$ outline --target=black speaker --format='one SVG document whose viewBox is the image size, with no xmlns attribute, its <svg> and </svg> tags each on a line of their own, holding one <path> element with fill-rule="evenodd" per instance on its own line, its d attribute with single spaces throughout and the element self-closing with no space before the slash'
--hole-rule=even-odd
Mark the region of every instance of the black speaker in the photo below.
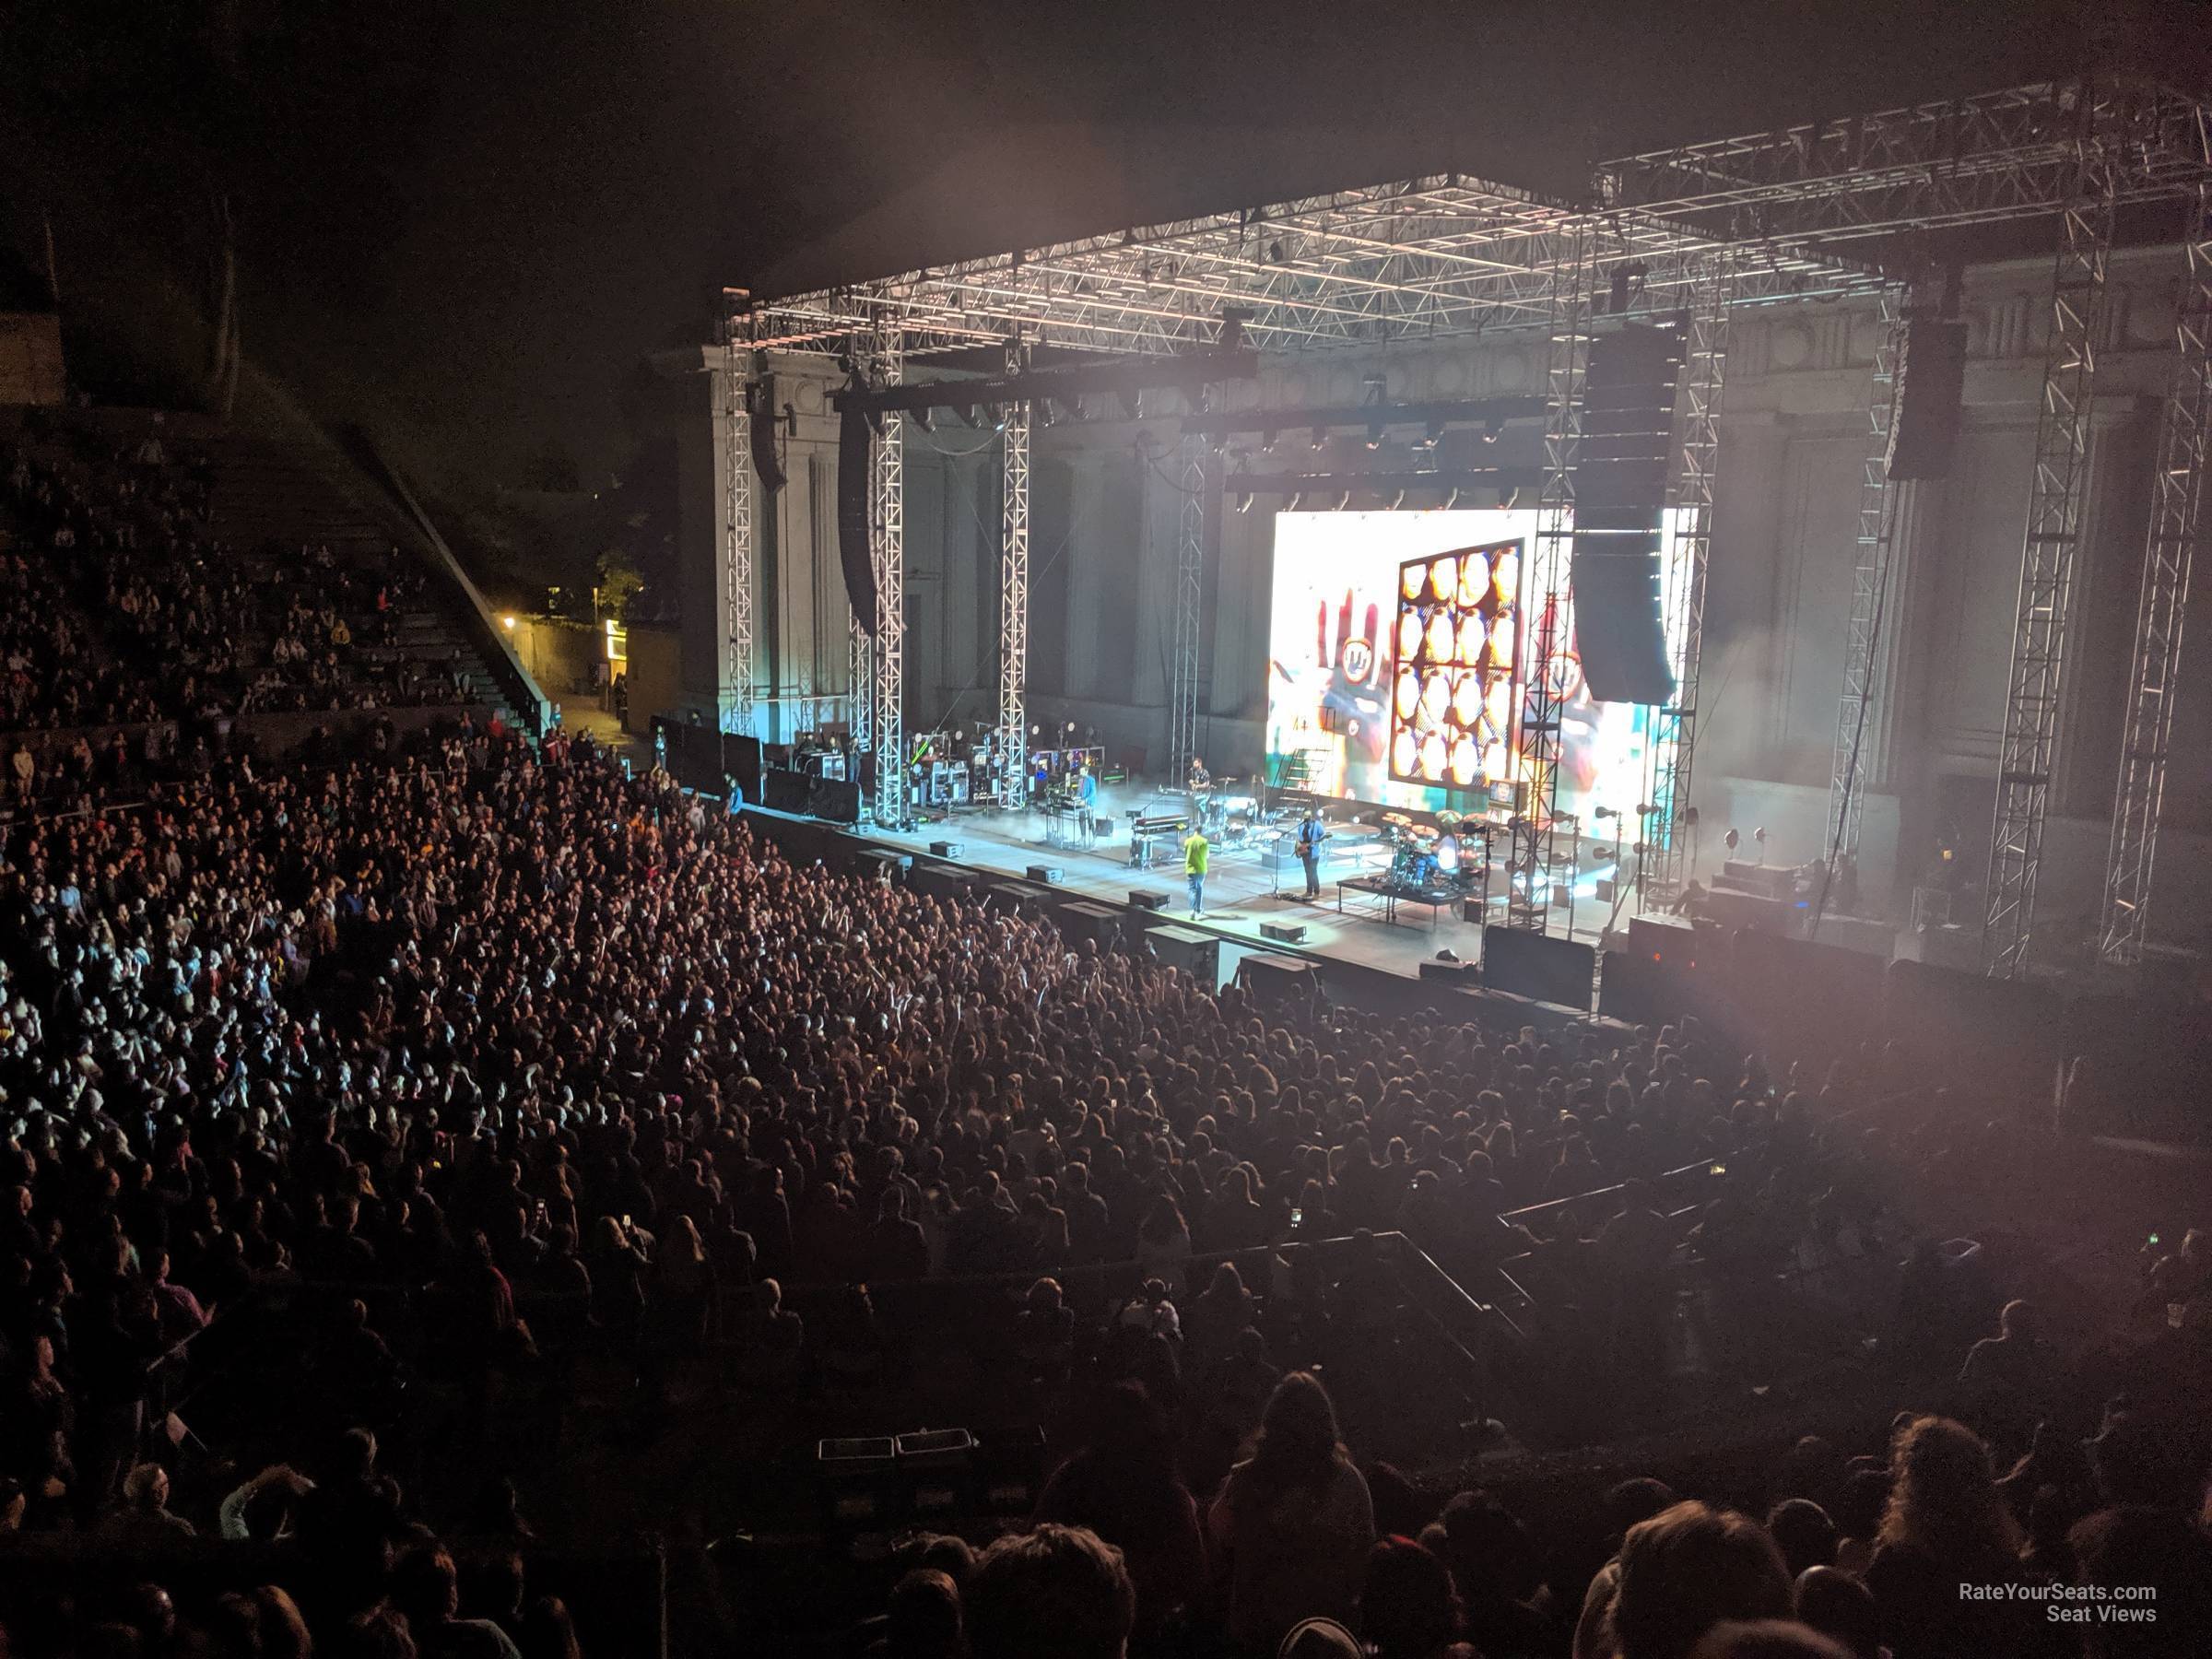
<svg viewBox="0 0 2212 1659">
<path fill-rule="evenodd" d="M 851 824 L 858 821 L 860 811 L 860 789 L 857 782 L 810 778 L 807 798 L 807 809 L 813 816 L 838 823 Z"/>
<path fill-rule="evenodd" d="M 806 811 L 811 780 L 805 772 L 785 768 L 771 768 L 764 773 L 761 804 L 770 809 L 796 815 Z"/>
<path fill-rule="evenodd" d="M 1571 576 L 1577 651 L 1592 697 L 1598 700 L 1664 704 L 1675 690 L 1663 618 L 1662 535 L 1670 440 L 1682 345 L 1677 329 L 1629 324 L 1592 341 L 1585 382 L 1582 434 L 1576 453 Z"/>
<path fill-rule="evenodd" d="M 762 745 L 757 737 L 742 735 L 726 735 L 722 741 L 722 763 L 724 771 L 736 781 L 747 802 L 761 802 L 761 782 L 763 772 Z"/>
<path fill-rule="evenodd" d="M 1590 945 L 1493 924 L 1484 929 L 1482 976 L 1486 987 L 1559 1006 L 1586 1010 L 1591 1007 L 1595 980 L 1595 952 Z"/>
<path fill-rule="evenodd" d="M 877 629 L 877 599 L 870 545 L 871 490 L 874 436 L 865 411 L 850 402 L 841 412 L 837 495 L 840 559 L 851 610 L 865 630 L 872 637 Z"/>
<path fill-rule="evenodd" d="M 1909 319 L 1898 364 L 1899 395 L 1887 458 L 1887 477 L 1893 480 L 1934 479 L 1947 477 L 1960 424 L 1967 338 L 1967 324 L 1931 318 Z"/>
<path fill-rule="evenodd" d="M 774 377 L 771 373 L 747 382 L 745 393 L 751 457 L 757 474 L 764 488 L 771 495 L 782 489 L 787 480 L 777 452 L 778 430 Z"/>
</svg>

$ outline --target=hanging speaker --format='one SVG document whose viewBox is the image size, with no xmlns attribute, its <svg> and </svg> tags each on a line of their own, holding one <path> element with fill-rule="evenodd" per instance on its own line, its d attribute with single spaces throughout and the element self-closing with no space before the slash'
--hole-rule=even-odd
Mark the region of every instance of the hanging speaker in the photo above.
<svg viewBox="0 0 2212 1659">
<path fill-rule="evenodd" d="M 777 429 L 774 376 L 765 375 L 747 383 L 746 390 L 752 463 L 762 485 L 771 494 L 782 490 L 787 478 L 777 453 Z"/>
<path fill-rule="evenodd" d="M 877 599 L 870 546 L 870 503 L 874 440 L 867 416 L 856 404 L 850 403 L 841 411 L 837 491 L 840 559 L 851 610 L 864 630 L 873 638 L 877 630 Z"/>
<path fill-rule="evenodd" d="M 1597 700 L 1664 704 L 1675 690 L 1664 626 L 1662 550 L 1668 455 L 1682 345 L 1677 329 L 1629 324 L 1591 342 L 1581 435 L 1575 459 L 1572 572 L 1576 647 L 1590 694 Z"/>
<path fill-rule="evenodd" d="M 1967 324 L 1931 318 L 1909 319 L 1898 363 L 1899 396 L 1887 459 L 1887 477 L 1897 482 L 1947 477 L 1960 427 L 1967 338 Z"/>
</svg>

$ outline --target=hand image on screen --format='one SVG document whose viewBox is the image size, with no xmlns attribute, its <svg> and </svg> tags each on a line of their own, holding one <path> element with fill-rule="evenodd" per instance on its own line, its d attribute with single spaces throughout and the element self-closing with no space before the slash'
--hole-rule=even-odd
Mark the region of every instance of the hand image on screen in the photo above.
<svg viewBox="0 0 2212 1659">
<path fill-rule="evenodd" d="M 1320 719 L 1323 729 L 1346 740 L 1348 759 L 1373 764 L 1381 762 L 1388 741 L 1388 708 L 1382 689 L 1387 672 L 1379 650 L 1381 625 L 1379 606 L 1371 603 L 1365 607 L 1363 633 L 1353 634 L 1354 596 L 1348 587 L 1336 612 L 1335 635 L 1332 639 L 1330 610 L 1325 601 L 1317 606 L 1317 642 L 1320 664 L 1332 677 L 1321 702 Z"/>
</svg>

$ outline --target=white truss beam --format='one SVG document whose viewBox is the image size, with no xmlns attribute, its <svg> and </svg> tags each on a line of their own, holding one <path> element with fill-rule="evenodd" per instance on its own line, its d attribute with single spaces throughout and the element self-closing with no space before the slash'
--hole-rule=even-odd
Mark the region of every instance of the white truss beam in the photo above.
<svg viewBox="0 0 2212 1659">
<path fill-rule="evenodd" d="M 1899 499 L 1888 479 L 1888 450 L 1902 387 L 1898 373 L 1906 323 L 1902 294 L 1892 288 L 1884 292 L 1867 406 L 1867 439 L 1858 516 L 1852 607 L 1848 617 L 1842 682 L 1832 747 L 1831 782 L 1826 832 L 1828 881 L 1843 858 L 1856 858 L 1863 824 L 1867 735 L 1878 686 L 1878 647 L 1887 607 Z"/>
<path fill-rule="evenodd" d="M 2099 941 L 2101 959 L 2120 965 L 2140 960 L 2145 944 L 2194 544 L 2199 532 L 2208 450 L 2212 448 L 2212 171 L 2198 185 L 2185 247 L 2185 268 L 2176 315 L 2177 354 L 2162 408 L 2154 483 L 2154 500 L 2147 544 Z"/>
<path fill-rule="evenodd" d="M 1203 656 L 1204 559 L 1206 492 L 1205 440 L 1196 433 L 1185 432 L 1180 447 L 1177 558 L 1171 647 L 1169 722 L 1170 785 L 1179 787 L 1190 777 L 1193 762 L 1201 757 L 1201 685 Z"/>
<path fill-rule="evenodd" d="M 1571 878 L 1576 837 L 1561 830 L 1558 817 L 1559 770 L 1564 759 L 1562 723 L 1571 611 L 1569 578 L 1575 477 L 1582 429 L 1583 392 L 1592 333 L 1594 238 L 1577 232 L 1577 246 L 1553 274 L 1547 377 L 1548 409 L 1545 437 L 1545 473 L 1535 541 L 1524 581 L 1526 676 L 1514 773 L 1518 799 L 1511 828 L 1508 926 L 1541 933 L 1548 930 L 1552 895 L 1562 869 Z"/>
<path fill-rule="evenodd" d="M 1986 884 L 1983 961 L 1992 977 L 2014 977 L 2026 967 L 2032 936 L 2041 850 L 2062 712 L 2063 676 L 2091 429 L 2096 351 L 2104 335 L 2108 270 L 2124 147 L 2119 134 L 2085 126 L 2077 142 L 2076 186 L 2065 213 L 2062 242 L 2054 267 L 2053 300 L 2025 532 L 2017 617 Z"/>
<path fill-rule="evenodd" d="M 999 628 L 999 679 L 998 724 L 1002 762 L 999 796 L 1001 806 L 1015 807 L 1026 801 L 1028 726 L 1026 702 L 1030 601 L 1030 466 L 1031 405 L 1024 401 L 1005 406 L 1002 498 L 1002 553 Z M 1006 348 L 1006 367 L 1009 376 L 1019 372 L 1025 359 L 1018 343 Z"/>
<path fill-rule="evenodd" d="M 908 818 L 908 771 L 903 726 L 904 655 L 902 416 L 886 411 L 880 436 L 875 447 L 871 488 L 871 554 L 876 585 L 877 625 L 872 658 L 874 737 L 877 750 L 870 812 L 878 827 L 903 827 Z M 879 389 L 900 384 L 903 369 L 900 334 L 888 326 L 877 335 L 872 365 L 874 382 Z"/>
<path fill-rule="evenodd" d="M 1655 711 L 1646 800 L 1655 810 L 1640 828 L 1649 845 L 1642 865 L 1652 897 L 1671 901 L 1684 879 L 1698 716 L 1701 646 L 1728 340 L 1728 321 L 1736 267 L 1735 253 L 1724 250 L 1712 256 L 1690 313 L 1683 387 L 1683 407 L 1671 497 L 1675 530 L 1667 570 L 1665 617 L 1681 618 L 1678 633 L 1669 643 L 1677 688 L 1672 705 Z"/>
<path fill-rule="evenodd" d="M 753 463 L 751 453 L 751 417 L 747 378 L 752 356 L 744 337 L 750 319 L 732 316 L 726 332 L 724 373 L 725 488 L 724 648 L 721 729 L 726 733 L 750 733 L 754 715 L 755 654 L 753 592 L 755 560 Z"/>
</svg>

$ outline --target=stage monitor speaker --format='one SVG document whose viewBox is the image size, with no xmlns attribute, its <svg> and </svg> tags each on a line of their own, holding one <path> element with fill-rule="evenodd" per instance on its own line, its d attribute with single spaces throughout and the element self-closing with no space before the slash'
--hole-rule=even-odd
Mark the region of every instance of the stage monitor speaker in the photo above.
<svg viewBox="0 0 2212 1659">
<path fill-rule="evenodd" d="M 1663 531 L 1671 431 L 1682 349 L 1679 331 L 1632 324 L 1592 341 L 1576 465 L 1571 577 L 1577 652 L 1590 693 L 1597 700 L 1664 705 L 1675 689 L 1663 616 Z"/>
<path fill-rule="evenodd" d="M 1947 477 L 1960 426 L 1967 344 L 1967 324 L 1931 318 L 1909 319 L 1896 371 L 1899 380 L 1898 404 L 1887 457 L 1887 477 L 1894 482 Z"/>
<path fill-rule="evenodd" d="M 877 631 L 877 600 L 871 549 L 871 491 L 875 439 L 865 411 L 849 405 L 841 413 L 837 500 L 840 560 L 851 611 L 871 638 Z"/>
<path fill-rule="evenodd" d="M 1026 876 L 1029 880 L 1044 885 L 1053 885 L 1065 880 L 1065 870 L 1060 866 L 1042 865 L 1032 865 L 1026 867 Z"/>
<path fill-rule="evenodd" d="M 1693 924 L 1686 919 L 1667 919 L 1639 916 L 1630 919 L 1628 939 L 1629 949 L 1636 955 L 1653 960 L 1670 960 L 1679 957 L 1694 966 L 1700 941 Z"/>
<path fill-rule="evenodd" d="M 1595 952 L 1590 945 L 1493 924 L 1484 929 L 1482 976 L 1488 988 L 1563 1006 L 1588 1011 L 1592 1007 L 1595 973 Z"/>
<path fill-rule="evenodd" d="M 1427 958 L 1418 964 L 1418 977 L 1422 980 L 1443 980 L 1457 983 L 1474 982 L 1480 978 L 1478 965 L 1461 960 L 1448 961 Z"/>
<path fill-rule="evenodd" d="M 1215 935 L 1176 925 L 1156 925 L 1146 929 L 1145 938 L 1162 964 L 1183 971 L 1210 991 L 1219 986 L 1219 938 Z"/>
<path fill-rule="evenodd" d="M 1102 948 L 1110 947 L 1122 935 L 1124 924 L 1124 912 L 1112 907 L 1086 900 L 1063 902 L 1058 907 L 1058 921 L 1063 934 L 1073 939 L 1089 939 Z"/>
<path fill-rule="evenodd" d="M 1663 1024 L 1676 1018 L 1679 1011 L 1666 963 L 1637 950 L 1607 950 L 1603 954 L 1597 1012 L 1605 1017 L 1632 1025 Z"/>
<path fill-rule="evenodd" d="M 782 489 L 786 477 L 777 452 L 778 427 L 774 376 L 769 373 L 747 384 L 746 396 L 749 423 L 749 444 L 755 470 L 764 488 L 771 495 Z"/>
<path fill-rule="evenodd" d="M 1302 1004 L 1312 1000 L 1317 989 L 1318 978 L 1314 965 L 1303 959 L 1269 953 L 1244 956 L 1237 968 L 1237 982 L 1262 1005 Z"/>
<path fill-rule="evenodd" d="M 1128 902 L 1131 907 L 1141 912 L 1156 912 L 1165 911 L 1171 901 L 1171 895 L 1161 889 L 1129 889 Z"/>
<path fill-rule="evenodd" d="M 1264 922 L 1259 925 L 1262 936 L 1273 942 L 1291 944 L 1303 943 L 1307 935 L 1307 925 L 1301 923 Z"/>
<path fill-rule="evenodd" d="M 964 843 L 952 841 L 933 841 L 927 844 L 930 853 L 937 857 L 948 859 L 959 859 L 964 856 Z"/>
</svg>

